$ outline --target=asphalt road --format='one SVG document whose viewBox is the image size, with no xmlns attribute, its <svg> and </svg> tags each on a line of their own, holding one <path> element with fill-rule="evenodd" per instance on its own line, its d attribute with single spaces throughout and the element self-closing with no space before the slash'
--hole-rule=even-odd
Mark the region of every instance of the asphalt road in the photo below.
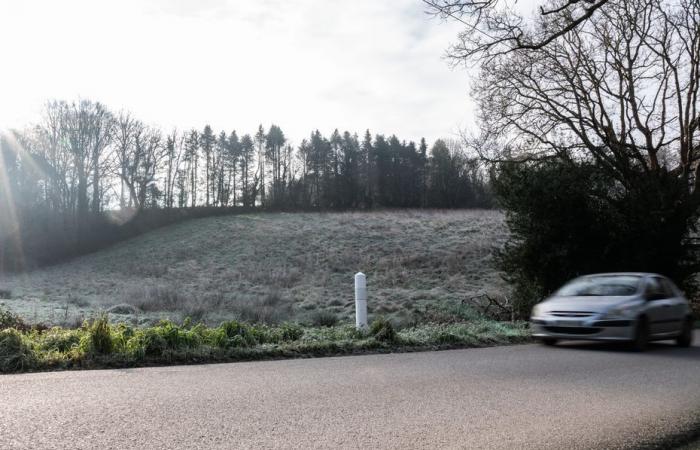
<svg viewBox="0 0 700 450">
<path fill-rule="evenodd" d="M 655 345 L 648 353 L 636 354 L 605 346 L 573 344 L 550 349 L 536 345 L 434 352 L 140 369 L 48 373 L 0 376 L 0 448 L 454 448 L 572 449 L 587 448 L 633 448 L 660 443 L 668 436 L 682 434 L 700 423 L 700 347 L 681 349 L 665 344 Z"/>
</svg>

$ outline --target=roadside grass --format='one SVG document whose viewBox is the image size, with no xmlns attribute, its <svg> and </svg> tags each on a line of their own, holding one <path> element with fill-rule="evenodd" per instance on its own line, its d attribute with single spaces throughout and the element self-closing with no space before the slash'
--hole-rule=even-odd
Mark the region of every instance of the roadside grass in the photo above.
<svg viewBox="0 0 700 450">
<path fill-rule="evenodd" d="M 384 352 L 393 352 L 491 346 L 521 343 L 529 340 L 528 324 L 521 322 L 509 323 L 492 321 L 484 318 L 463 322 L 425 324 L 396 329 L 390 320 L 377 318 L 367 330 L 358 331 L 352 325 L 304 326 L 294 323 L 284 323 L 277 325 L 253 324 L 236 321 L 225 321 L 215 328 L 186 319 L 181 325 L 165 320 L 148 327 L 135 327 L 126 323 L 111 324 L 106 315 L 84 322 L 80 328 L 72 329 L 57 327 L 29 327 L 18 317 L 6 314 L 4 322 L 0 326 L 0 373 L 74 369 L 88 369 L 242 361 Z"/>
</svg>

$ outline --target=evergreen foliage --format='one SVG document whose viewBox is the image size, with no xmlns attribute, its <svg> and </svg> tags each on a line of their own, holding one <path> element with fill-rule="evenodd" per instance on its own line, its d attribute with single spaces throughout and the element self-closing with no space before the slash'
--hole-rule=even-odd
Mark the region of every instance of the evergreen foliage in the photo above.
<svg viewBox="0 0 700 450">
<path fill-rule="evenodd" d="M 504 209 L 511 236 L 498 258 L 500 267 L 515 287 L 517 315 L 527 317 L 532 306 L 573 277 L 589 273 L 624 271 L 657 272 L 671 277 L 690 294 L 694 291 L 694 274 L 698 270 L 692 237 L 697 211 L 680 179 L 662 170 L 653 174 L 643 173 L 629 176 L 632 183 L 624 186 L 595 164 L 552 159 L 535 163 L 511 162 L 501 164 L 493 184 L 496 196 Z"/>
</svg>

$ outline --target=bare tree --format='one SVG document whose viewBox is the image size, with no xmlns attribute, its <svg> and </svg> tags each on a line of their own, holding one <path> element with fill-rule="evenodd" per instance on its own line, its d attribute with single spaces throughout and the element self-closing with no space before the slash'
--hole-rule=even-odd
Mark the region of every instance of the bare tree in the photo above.
<svg viewBox="0 0 700 450">
<path fill-rule="evenodd" d="M 610 0 L 578 27 L 555 38 L 545 46 L 489 56 L 478 60 L 483 64 L 473 93 L 478 102 L 483 132 L 480 147 L 506 149 L 507 155 L 489 155 L 528 158 L 555 156 L 569 159 L 592 158 L 625 185 L 634 173 L 666 170 L 686 178 L 690 189 L 694 191 L 700 181 L 698 175 L 698 128 L 699 122 L 697 97 L 700 84 L 700 4 L 694 0 Z M 555 15 L 544 15 L 537 26 L 540 30 L 554 29 L 558 23 Z"/>
<path fill-rule="evenodd" d="M 91 139 L 91 159 L 92 165 L 91 169 L 92 175 L 92 200 L 91 205 L 93 213 L 98 214 L 102 211 L 102 203 L 103 185 L 101 184 L 103 177 L 108 174 L 110 160 L 107 151 L 113 139 L 115 127 L 115 122 L 113 116 L 104 106 L 96 102 L 90 115 L 91 123 L 90 127 Z"/>
<path fill-rule="evenodd" d="M 119 165 L 126 168 L 125 173 L 121 177 L 130 194 L 129 204 L 134 206 L 138 209 L 142 209 L 146 204 L 149 189 L 156 181 L 156 177 L 161 161 L 168 156 L 167 148 L 163 145 L 160 131 L 147 126 L 137 121 L 134 126 L 132 145 L 128 147 L 125 160 L 121 161 Z"/>
<path fill-rule="evenodd" d="M 431 14 L 458 21 L 465 25 L 465 29 L 459 36 L 459 41 L 450 48 L 449 54 L 455 62 L 467 62 L 475 58 L 489 58 L 519 50 L 532 50 L 544 48 L 550 43 L 574 30 L 589 20 L 606 4 L 611 0 L 553 0 L 545 2 L 538 9 L 541 24 L 546 23 L 546 27 L 532 27 L 526 19 L 514 10 L 518 0 L 423 0 Z"/>
<path fill-rule="evenodd" d="M 115 146 L 115 154 L 118 167 L 118 171 L 117 175 L 120 181 L 120 208 L 123 209 L 127 207 L 127 190 L 126 183 L 131 149 L 134 144 L 134 139 L 137 129 L 141 126 L 139 122 L 131 117 L 129 113 L 121 112 L 116 118 L 114 142 Z M 129 195 L 129 207 L 133 206 L 131 202 L 132 198 Z"/>
<path fill-rule="evenodd" d="M 46 178 L 46 192 L 48 206 L 55 211 L 64 211 L 72 208 L 72 201 L 73 193 L 70 189 L 74 179 L 74 172 L 71 158 L 66 143 L 64 126 L 67 106 L 66 102 L 51 101 L 46 104 L 44 109 L 43 120 L 34 130 L 33 137 L 28 141 L 35 149 L 35 154 L 39 154 L 45 162 L 44 174 Z"/>
<path fill-rule="evenodd" d="M 88 189 L 91 185 L 93 189 L 92 200 L 92 208 L 95 212 L 99 212 L 100 186 L 100 174 L 104 171 L 101 165 L 103 153 L 109 144 L 112 133 L 112 121 L 111 114 L 99 103 L 83 100 L 76 103 L 66 104 L 59 103 L 58 110 L 62 118 L 62 126 L 68 145 L 68 150 L 72 157 L 72 162 L 76 172 L 77 184 L 77 198 L 76 213 L 81 224 L 89 211 Z"/>
</svg>

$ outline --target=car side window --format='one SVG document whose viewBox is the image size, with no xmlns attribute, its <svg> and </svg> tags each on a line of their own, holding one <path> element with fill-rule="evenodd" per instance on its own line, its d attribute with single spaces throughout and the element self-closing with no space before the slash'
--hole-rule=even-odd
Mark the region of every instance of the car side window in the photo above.
<svg viewBox="0 0 700 450">
<path fill-rule="evenodd" d="M 665 294 L 666 298 L 672 298 L 676 296 L 675 290 L 673 288 L 669 280 L 665 278 L 661 278 L 660 281 L 663 292 Z"/>
<path fill-rule="evenodd" d="M 659 278 L 655 277 L 649 277 L 647 281 L 645 292 L 645 298 L 650 301 L 659 300 L 667 298 Z"/>
</svg>

